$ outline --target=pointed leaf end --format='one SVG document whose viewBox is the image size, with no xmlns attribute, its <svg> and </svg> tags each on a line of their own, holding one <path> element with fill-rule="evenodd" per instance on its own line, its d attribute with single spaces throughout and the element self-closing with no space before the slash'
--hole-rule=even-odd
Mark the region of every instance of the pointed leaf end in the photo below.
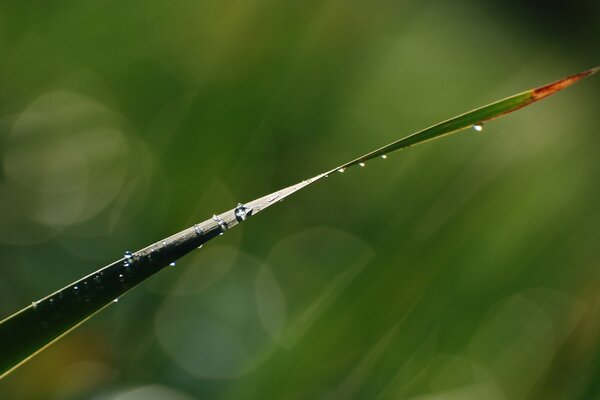
<svg viewBox="0 0 600 400">
<path fill-rule="evenodd" d="M 594 74 L 600 70 L 600 66 L 598 66 L 588 70 L 569 76 L 533 90 L 532 95 L 532 100 L 535 101 L 539 100 L 555 93 L 570 86 L 580 80 L 586 77 Z"/>
</svg>

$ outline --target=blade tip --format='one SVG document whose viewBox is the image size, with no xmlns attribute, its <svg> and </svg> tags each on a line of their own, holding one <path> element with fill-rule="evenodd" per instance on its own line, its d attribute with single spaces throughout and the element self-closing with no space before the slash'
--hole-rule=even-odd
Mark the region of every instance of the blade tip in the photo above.
<svg viewBox="0 0 600 400">
<path fill-rule="evenodd" d="M 562 79 L 556 81 L 544 86 L 534 89 L 532 93 L 532 97 L 533 101 L 539 100 L 555 93 L 570 86 L 580 80 L 586 77 L 594 74 L 600 70 L 600 65 L 595 67 L 587 70 L 573 75 L 568 76 Z"/>
</svg>

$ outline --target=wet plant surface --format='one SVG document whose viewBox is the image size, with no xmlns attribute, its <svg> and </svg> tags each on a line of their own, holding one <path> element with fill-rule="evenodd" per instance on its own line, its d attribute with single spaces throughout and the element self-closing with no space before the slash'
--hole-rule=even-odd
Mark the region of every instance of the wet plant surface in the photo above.
<svg viewBox="0 0 600 400">
<path fill-rule="evenodd" d="M 24 10 L 18 3 L 2 5 L 0 47 L 5 55 L 0 93 L 0 314 L 3 318 L 28 305 L 2 335 L 2 354 L 11 365 L 103 307 L 110 306 L 0 381 L 0 398 L 220 398 L 525 398 L 595 398 L 597 394 L 597 252 L 599 240 L 597 206 L 597 79 L 589 79 L 560 95 L 497 120 L 490 118 L 542 98 L 582 75 L 515 96 L 460 120 L 448 120 L 397 142 L 393 141 L 432 122 L 597 63 L 589 51 L 599 33 L 593 4 L 581 4 L 586 16 L 571 30 L 568 12 L 552 28 L 543 23 L 545 12 L 503 15 L 480 4 L 411 3 L 355 5 L 305 3 L 303 10 L 261 1 L 228 6 L 216 4 L 104 4 L 92 3 Z M 463 133 L 412 148 L 405 147 L 464 128 Z M 390 145 L 343 164 L 345 160 L 391 141 Z"/>
</svg>

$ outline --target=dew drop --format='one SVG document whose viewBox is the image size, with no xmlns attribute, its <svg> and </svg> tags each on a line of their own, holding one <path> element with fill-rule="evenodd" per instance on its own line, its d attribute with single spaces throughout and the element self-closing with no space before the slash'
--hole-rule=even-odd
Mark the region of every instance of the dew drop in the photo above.
<svg viewBox="0 0 600 400">
<path fill-rule="evenodd" d="M 360 162 L 359 165 L 361 167 L 365 167 L 366 164 L 364 162 Z"/>
<path fill-rule="evenodd" d="M 217 223 L 221 231 L 220 234 L 221 236 L 228 228 L 228 226 L 226 222 L 221 218 L 215 215 L 213 215 L 213 221 L 214 219 Z"/>
<path fill-rule="evenodd" d="M 55 304 L 55 300 L 54 298 L 50 298 L 49 301 L 50 304 L 53 305 Z"/>
<path fill-rule="evenodd" d="M 246 220 L 248 216 L 247 212 L 247 208 L 241 203 L 238 203 L 238 204 L 234 212 L 237 222 L 241 222 Z"/>
<path fill-rule="evenodd" d="M 96 274 L 93 278 L 93 280 L 95 283 L 99 283 L 101 282 L 101 278 L 100 275 Z"/>
<path fill-rule="evenodd" d="M 127 268 L 130 267 L 130 263 L 128 261 L 124 261 L 123 266 Z"/>
<path fill-rule="evenodd" d="M 116 298 L 112 301 L 115 303 L 117 303 L 119 300 L 119 298 Z"/>
<path fill-rule="evenodd" d="M 79 289 L 80 288 L 76 285 L 73 287 L 73 291 L 77 292 Z"/>
<path fill-rule="evenodd" d="M 169 263 L 169 266 L 173 266 L 172 267 L 176 265 L 176 263 L 174 262 Z"/>
<path fill-rule="evenodd" d="M 381 155 L 382 160 L 383 159 L 387 159 L 387 155 L 386 154 L 382 154 L 384 155 Z"/>
<path fill-rule="evenodd" d="M 123 282 L 125 277 L 124 276 L 123 274 L 119 274 L 118 277 L 121 282 Z"/>
<path fill-rule="evenodd" d="M 39 304 L 35 301 L 33 301 L 32 304 L 33 309 L 36 309 L 38 305 Z"/>
<path fill-rule="evenodd" d="M 337 170 L 339 173 L 343 173 L 345 170 L 345 168 L 340 168 Z"/>
<path fill-rule="evenodd" d="M 479 132 L 483 131 L 483 124 L 481 123 L 477 124 L 475 124 L 472 126 L 475 131 Z"/>
<path fill-rule="evenodd" d="M 125 251 L 124 256 L 125 259 L 128 260 L 132 259 L 133 255 L 131 251 Z"/>
</svg>

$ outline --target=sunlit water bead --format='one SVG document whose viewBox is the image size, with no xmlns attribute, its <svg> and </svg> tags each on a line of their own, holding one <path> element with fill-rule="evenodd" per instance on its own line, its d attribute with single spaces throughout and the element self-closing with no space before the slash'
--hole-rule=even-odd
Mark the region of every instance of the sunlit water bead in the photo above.
<svg viewBox="0 0 600 400">
<path fill-rule="evenodd" d="M 366 164 L 364 162 L 360 162 L 359 165 L 361 167 L 365 167 Z"/>
<path fill-rule="evenodd" d="M 213 215 L 213 220 L 216 221 L 221 231 L 220 234 L 221 236 L 226 230 L 227 232 L 228 227 L 227 223 L 221 218 L 216 215 Z"/>
<path fill-rule="evenodd" d="M 238 203 L 237 207 L 236 207 L 234 212 L 237 222 L 241 222 L 246 220 L 248 216 L 248 211 L 246 207 L 242 203 Z"/>
<path fill-rule="evenodd" d="M 387 155 L 385 154 L 384 154 L 380 156 L 382 159 L 387 159 Z"/>
<path fill-rule="evenodd" d="M 173 262 L 169 263 L 169 266 L 173 267 L 176 266 L 176 262 Z"/>
<path fill-rule="evenodd" d="M 127 251 L 124 252 L 124 259 L 123 266 L 127 268 L 131 266 L 133 266 L 132 265 L 134 261 L 133 254 L 132 252 L 127 250 Z"/>
<path fill-rule="evenodd" d="M 339 168 L 337 171 L 340 173 L 344 173 L 345 172 L 345 168 Z"/>
<path fill-rule="evenodd" d="M 483 123 L 477 123 L 479 124 L 474 124 L 472 127 L 475 131 L 480 132 L 484 131 L 483 130 Z"/>
<path fill-rule="evenodd" d="M 119 298 L 115 298 L 113 301 L 113 303 L 115 303 L 119 302 Z"/>
</svg>

